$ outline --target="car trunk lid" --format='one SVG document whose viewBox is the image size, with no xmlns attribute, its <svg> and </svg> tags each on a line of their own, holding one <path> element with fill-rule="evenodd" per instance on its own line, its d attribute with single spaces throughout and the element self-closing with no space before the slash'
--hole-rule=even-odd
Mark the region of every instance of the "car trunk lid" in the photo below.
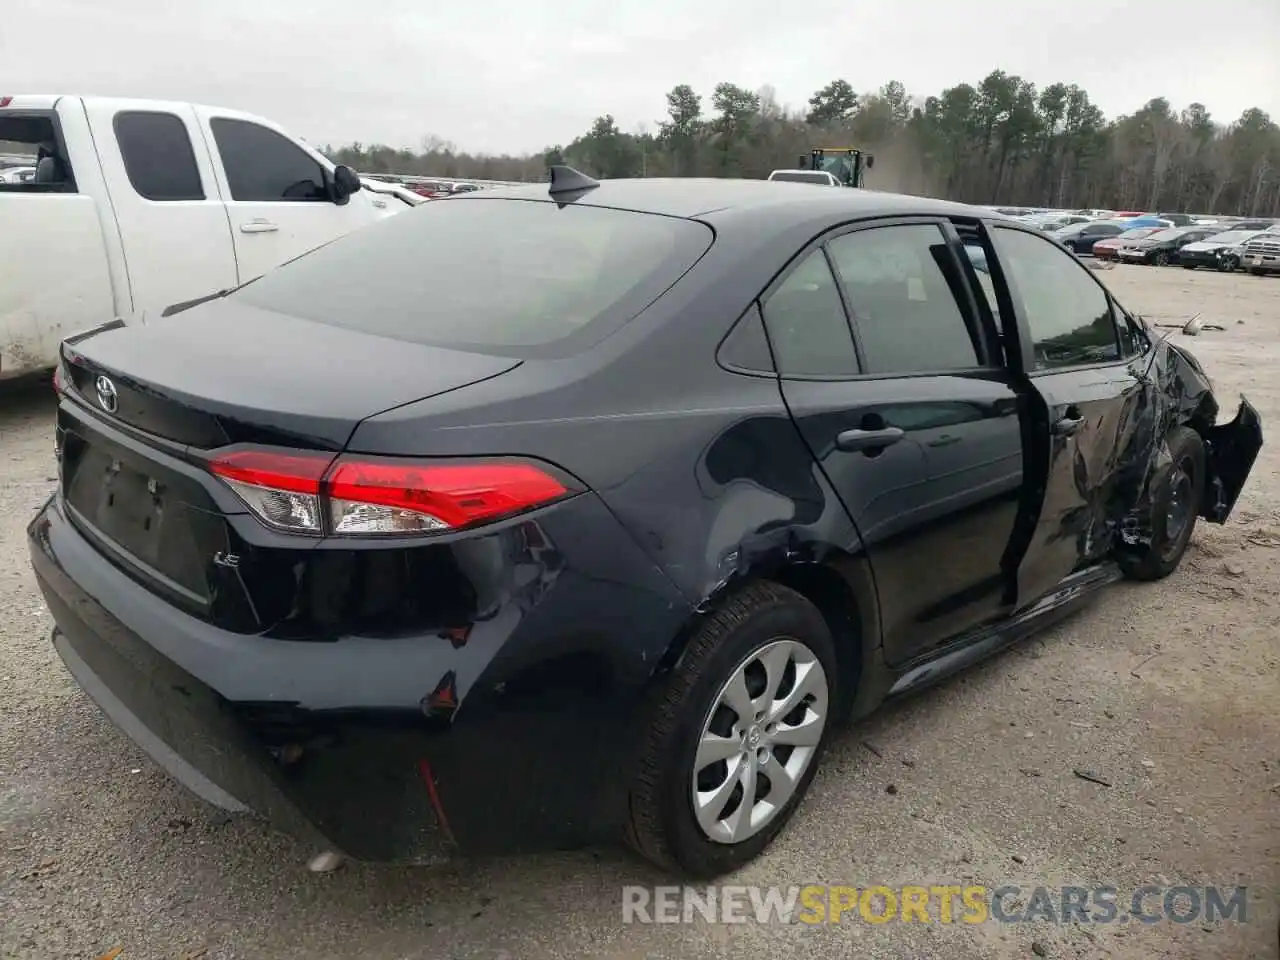
<svg viewBox="0 0 1280 960">
<path fill-rule="evenodd" d="M 58 411 L 57 444 L 61 499 L 73 523 L 106 558 L 167 601 L 224 628 L 241 632 L 267 631 L 288 616 L 297 586 L 297 571 L 316 544 L 306 537 L 282 538 L 269 549 L 238 534 L 237 524 L 252 523 L 244 504 L 208 468 L 208 450 L 246 443 L 339 452 L 363 418 L 497 376 L 519 365 L 516 360 L 391 340 L 219 302 L 149 325 L 145 331 L 120 326 L 65 343 L 57 387 L 64 396 Z"/>
<path fill-rule="evenodd" d="M 400 341 L 266 311 L 221 299 L 148 324 L 145 328 L 119 327 L 62 348 L 71 385 L 92 408 L 129 427 L 164 440 L 205 450 L 240 441 L 340 450 L 360 420 L 394 407 L 451 391 L 514 369 L 520 360 Z"/>
</svg>

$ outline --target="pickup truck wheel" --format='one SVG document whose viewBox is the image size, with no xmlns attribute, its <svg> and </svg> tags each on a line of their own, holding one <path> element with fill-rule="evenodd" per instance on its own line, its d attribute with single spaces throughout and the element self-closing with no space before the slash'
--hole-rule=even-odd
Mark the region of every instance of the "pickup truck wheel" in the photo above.
<svg viewBox="0 0 1280 960">
<path fill-rule="evenodd" d="M 1158 490 L 1154 493 L 1151 542 L 1136 550 L 1120 554 L 1119 563 L 1127 577 L 1147 582 L 1162 579 L 1176 570 L 1186 550 L 1197 522 L 1206 484 L 1205 453 L 1203 441 L 1195 431 L 1186 427 L 1175 427 L 1168 434 L 1167 443 L 1172 463 Z"/>
<path fill-rule="evenodd" d="M 833 725 L 837 672 L 833 640 L 823 616 L 804 597 L 779 585 L 761 581 L 739 592 L 701 626 L 673 671 L 651 717 L 638 772 L 630 793 L 625 839 L 640 855 L 662 867 L 692 877 L 712 877 L 737 869 L 761 853 L 786 824 L 806 793 Z"/>
</svg>

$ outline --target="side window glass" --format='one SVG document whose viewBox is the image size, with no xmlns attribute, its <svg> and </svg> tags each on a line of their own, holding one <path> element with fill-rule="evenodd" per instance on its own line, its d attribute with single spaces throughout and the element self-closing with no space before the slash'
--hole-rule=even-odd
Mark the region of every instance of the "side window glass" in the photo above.
<svg viewBox="0 0 1280 960">
<path fill-rule="evenodd" d="M 985 251 L 980 242 L 976 239 L 965 239 L 964 248 L 978 280 L 979 288 L 975 293 L 987 308 L 998 329 L 1003 330 L 999 313 L 998 300 Z"/>
<path fill-rule="evenodd" d="M 838 287 L 821 250 L 814 250 L 793 270 L 763 304 L 762 312 L 779 374 L 785 376 L 837 377 L 859 373 L 856 353 Z"/>
<path fill-rule="evenodd" d="M 169 113 L 145 111 L 124 111 L 116 114 L 113 123 L 116 138 L 128 178 L 135 191 L 143 198 L 154 201 L 185 201 L 206 199 L 186 124 L 178 116 Z"/>
<path fill-rule="evenodd" d="M 939 264 L 951 256 L 944 233 L 935 223 L 872 228 L 840 236 L 827 245 L 843 283 L 863 350 L 867 372 L 885 374 L 974 368 L 980 363 L 967 323 Z"/>
<path fill-rule="evenodd" d="M 314 159 L 295 144 L 274 131 L 252 122 L 215 117 L 210 124 L 234 200 L 266 202 L 295 201 L 328 201 L 322 168 Z"/>
<path fill-rule="evenodd" d="M 1120 356 L 1116 328 L 1107 294 L 1078 260 L 1049 241 L 1033 234 L 997 226 L 1000 232 L 1001 262 L 1021 296 L 1025 306 L 1037 370 L 1117 360 Z"/>
<path fill-rule="evenodd" d="M 773 365 L 759 307 L 754 303 L 734 326 L 719 348 L 718 359 L 721 364 L 735 370 L 773 374 Z"/>
<path fill-rule="evenodd" d="M 1115 321 L 1119 333 L 1121 356 L 1130 357 L 1141 355 L 1149 345 L 1146 337 L 1138 322 L 1122 307 L 1117 303 L 1113 303 L 1113 310 Z"/>
</svg>

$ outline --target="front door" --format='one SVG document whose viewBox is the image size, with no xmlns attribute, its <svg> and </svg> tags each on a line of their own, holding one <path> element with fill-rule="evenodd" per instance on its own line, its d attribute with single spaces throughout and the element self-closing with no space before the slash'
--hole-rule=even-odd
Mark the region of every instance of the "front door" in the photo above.
<svg viewBox="0 0 1280 960">
<path fill-rule="evenodd" d="M 1145 384 L 1127 337 L 1121 337 L 1110 296 L 1085 266 L 1038 233 L 1004 224 L 987 225 L 1019 320 L 1024 365 L 1039 402 L 1038 450 L 1033 453 L 1034 480 L 1044 488 L 1040 509 L 1017 569 L 1016 609 L 1023 609 L 1049 593 L 1067 575 L 1104 557 L 1111 548 L 1118 516 L 1116 494 L 1127 436 Z"/>
<path fill-rule="evenodd" d="M 332 201 L 327 182 L 327 172 L 321 161 L 280 132 L 254 120 L 202 111 L 201 118 L 213 146 L 235 248 L 240 283 L 247 282 L 374 219 L 371 206 L 359 193 L 341 205 Z"/>
<path fill-rule="evenodd" d="M 1001 618 L 1008 610 L 1002 562 L 1015 526 L 1022 483 L 1022 416 L 1025 406 L 1006 370 L 994 359 L 994 332 L 984 329 L 959 265 L 956 234 L 944 220 L 916 220 L 863 225 L 816 245 L 763 301 L 762 310 L 781 378 L 783 396 L 803 436 L 856 526 L 875 578 L 885 656 L 893 663 L 904 663 L 973 628 Z"/>
</svg>

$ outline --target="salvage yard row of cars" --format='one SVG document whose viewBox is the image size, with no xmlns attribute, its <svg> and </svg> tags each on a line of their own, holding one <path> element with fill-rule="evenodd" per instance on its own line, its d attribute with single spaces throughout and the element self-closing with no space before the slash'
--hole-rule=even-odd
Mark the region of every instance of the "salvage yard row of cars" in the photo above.
<svg viewBox="0 0 1280 960">
<path fill-rule="evenodd" d="M 1028 211 L 1018 208 L 993 208 L 1044 231 L 1075 253 L 1105 260 L 1163 266 L 1174 264 L 1193 270 L 1204 266 L 1228 273 L 1240 269 L 1256 275 L 1280 272 L 1280 224 L 1276 220 L 1233 217 L 1207 217 L 1173 213 L 1117 212 L 1100 210 L 1057 211 Z"/>
<path fill-rule="evenodd" d="M 659 866 L 693 878 L 733 871 L 762 853 L 799 807 L 836 729 L 1030 635 L 1116 580 L 1157 581 L 1178 567 L 1198 521 L 1227 521 L 1263 444 L 1260 418 L 1246 399 L 1223 411 L 1198 360 L 1129 311 L 1079 259 L 1037 227 L 961 203 L 755 180 L 595 179 L 558 165 L 544 184 L 470 191 L 384 218 L 386 195 L 274 128 L 200 107 L 23 100 L 30 135 L 50 141 L 32 185 L 6 186 L 0 201 L 47 206 L 65 246 L 80 218 L 117 217 L 126 244 L 169 230 L 179 215 L 222 266 L 213 293 L 149 312 L 145 324 L 112 320 L 62 340 L 55 354 L 57 487 L 27 528 L 30 562 L 55 624 L 51 642 L 77 683 L 159 766 L 211 805 L 260 816 L 336 855 L 424 863 L 452 855 L 561 847 L 619 839 Z M 303 229 L 314 250 L 283 264 L 254 241 Z M 166 275 L 140 271 L 134 289 L 155 304 Z M 109 278 L 118 252 L 80 239 Z M 347 230 L 335 218 L 353 209 L 369 223 Z M 49 238 L 30 210 L 23 228 Z M 162 137 L 166 151 L 133 149 Z"/>
</svg>

